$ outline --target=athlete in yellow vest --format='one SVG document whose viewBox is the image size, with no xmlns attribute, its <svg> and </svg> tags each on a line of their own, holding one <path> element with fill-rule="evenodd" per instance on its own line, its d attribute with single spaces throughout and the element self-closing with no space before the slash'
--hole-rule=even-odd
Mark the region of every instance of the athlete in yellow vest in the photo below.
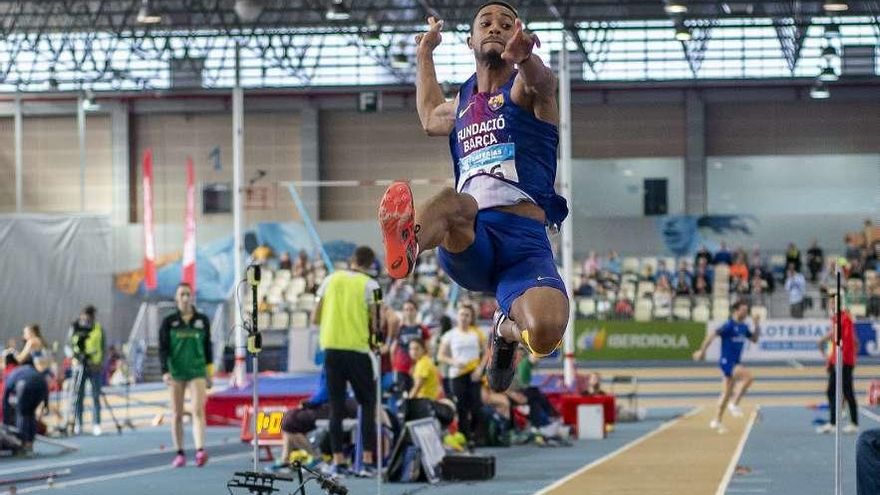
<svg viewBox="0 0 880 495">
<path fill-rule="evenodd" d="M 375 260 L 375 254 L 369 247 L 361 246 L 356 249 L 350 261 L 350 269 L 337 271 L 325 278 L 317 292 L 318 301 L 312 317 L 313 323 L 320 326 L 320 347 L 324 351 L 328 393 L 331 408 L 329 429 L 333 461 L 333 474 L 352 474 L 347 466 L 343 452 L 344 445 L 342 423 L 345 413 L 346 385 L 350 384 L 363 413 L 361 432 L 363 436 L 365 472 L 356 474 L 373 475 L 373 453 L 376 441 L 375 424 L 375 380 L 370 355 L 370 331 L 374 322 L 375 307 L 373 303 L 373 294 L 379 287 L 377 282 L 367 274 Z"/>
<path fill-rule="evenodd" d="M 104 332 L 100 323 L 96 321 L 96 310 L 94 306 L 88 305 L 82 311 L 78 319 L 72 323 L 68 335 L 67 354 L 73 358 L 72 380 L 73 414 L 74 420 L 73 433 L 78 434 L 82 433 L 83 413 L 83 404 L 86 381 L 91 384 L 93 411 L 93 434 L 98 437 L 101 433 L 101 414 L 100 396 L 103 379 L 102 375 L 105 344 Z"/>
</svg>

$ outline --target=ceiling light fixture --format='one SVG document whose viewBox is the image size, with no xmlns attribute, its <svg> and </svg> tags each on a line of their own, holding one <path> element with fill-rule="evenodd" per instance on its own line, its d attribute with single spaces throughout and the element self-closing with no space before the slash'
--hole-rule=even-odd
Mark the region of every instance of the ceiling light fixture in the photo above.
<svg viewBox="0 0 880 495">
<path fill-rule="evenodd" d="M 681 1 L 671 0 L 667 0 L 664 6 L 664 11 L 668 14 L 672 15 L 677 14 L 683 14 L 687 12 L 688 8 L 686 4 Z"/>
<path fill-rule="evenodd" d="M 844 0 L 825 0 L 823 7 L 826 12 L 843 12 L 848 10 L 848 3 Z"/>
<path fill-rule="evenodd" d="M 234 6 L 234 10 L 241 21 L 250 23 L 256 21 L 262 12 L 264 7 L 262 0 L 236 0 Z"/>
<path fill-rule="evenodd" d="M 687 27 L 683 26 L 677 26 L 675 33 L 675 39 L 682 42 L 689 41 L 693 38 L 690 31 Z"/>
<path fill-rule="evenodd" d="M 820 81 L 817 81 L 811 88 L 809 93 L 811 98 L 816 99 L 828 99 L 830 96 L 830 92 L 827 86 Z"/>
<path fill-rule="evenodd" d="M 344 0 L 331 0 L 330 6 L 329 6 L 325 16 L 326 19 L 332 21 L 344 21 L 350 19 L 351 15 L 350 9 L 344 2 Z"/>
<path fill-rule="evenodd" d="M 159 24 L 162 20 L 162 16 L 160 15 L 151 8 L 150 0 L 142 0 L 141 6 L 136 17 L 136 21 L 141 24 Z"/>
</svg>

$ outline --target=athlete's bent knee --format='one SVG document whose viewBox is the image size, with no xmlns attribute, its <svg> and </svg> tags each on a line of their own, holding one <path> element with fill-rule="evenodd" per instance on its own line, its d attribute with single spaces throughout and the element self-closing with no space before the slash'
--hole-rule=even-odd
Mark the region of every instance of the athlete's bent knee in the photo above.
<svg viewBox="0 0 880 495">
<path fill-rule="evenodd" d="M 526 327 L 523 331 L 523 342 L 531 353 L 541 357 L 546 356 L 554 352 L 561 344 L 566 327 L 567 321 L 548 321 L 546 322 L 535 322 L 532 326 Z"/>
</svg>

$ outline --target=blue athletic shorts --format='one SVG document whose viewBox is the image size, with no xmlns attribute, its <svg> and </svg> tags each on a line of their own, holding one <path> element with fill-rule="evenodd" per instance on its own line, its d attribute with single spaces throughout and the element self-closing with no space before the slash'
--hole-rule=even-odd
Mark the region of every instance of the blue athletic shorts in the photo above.
<svg viewBox="0 0 880 495">
<path fill-rule="evenodd" d="M 725 377 L 730 378 L 732 375 L 734 368 L 740 363 L 723 358 L 719 362 L 719 367 Z"/>
<path fill-rule="evenodd" d="M 531 287 L 553 287 L 567 295 L 566 288 L 557 270 L 544 224 L 538 221 L 517 215 L 495 210 L 480 210 L 475 221 L 475 238 L 473 244 L 460 253 L 451 253 L 442 248 L 438 248 L 438 259 L 441 267 L 454 281 L 467 290 L 494 294 L 504 314 L 509 316 L 512 302 Z"/>
</svg>

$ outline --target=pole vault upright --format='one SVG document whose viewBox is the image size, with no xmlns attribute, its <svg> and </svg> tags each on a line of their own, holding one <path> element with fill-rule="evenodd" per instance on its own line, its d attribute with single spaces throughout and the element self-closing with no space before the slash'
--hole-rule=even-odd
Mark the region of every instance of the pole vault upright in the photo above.
<svg viewBox="0 0 880 495">
<path fill-rule="evenodd" d="M 573 296 L 574 270 L 573 235 L 573 217 L 571 151 L 571 100 L 569 58 L 567 46 L 567 35 L 563 29 L 562 36 L 562 44 L 559 54 L 559 111 L 560 123 L 559 127 L 560 145 L 560 193 L 568 201 L 570 213 L 563 223 L 561 231 L 562 236 L 561 251 L 563 270 L 563 275 L 569 298 L 569 316 L 563 344 L 563 372 L 564 382 L 567 387 L 574 387 L 576 372 L 574 355 L 575 349 L 574 326 L 575 320 L 575 304 Z"/>
</svg>

